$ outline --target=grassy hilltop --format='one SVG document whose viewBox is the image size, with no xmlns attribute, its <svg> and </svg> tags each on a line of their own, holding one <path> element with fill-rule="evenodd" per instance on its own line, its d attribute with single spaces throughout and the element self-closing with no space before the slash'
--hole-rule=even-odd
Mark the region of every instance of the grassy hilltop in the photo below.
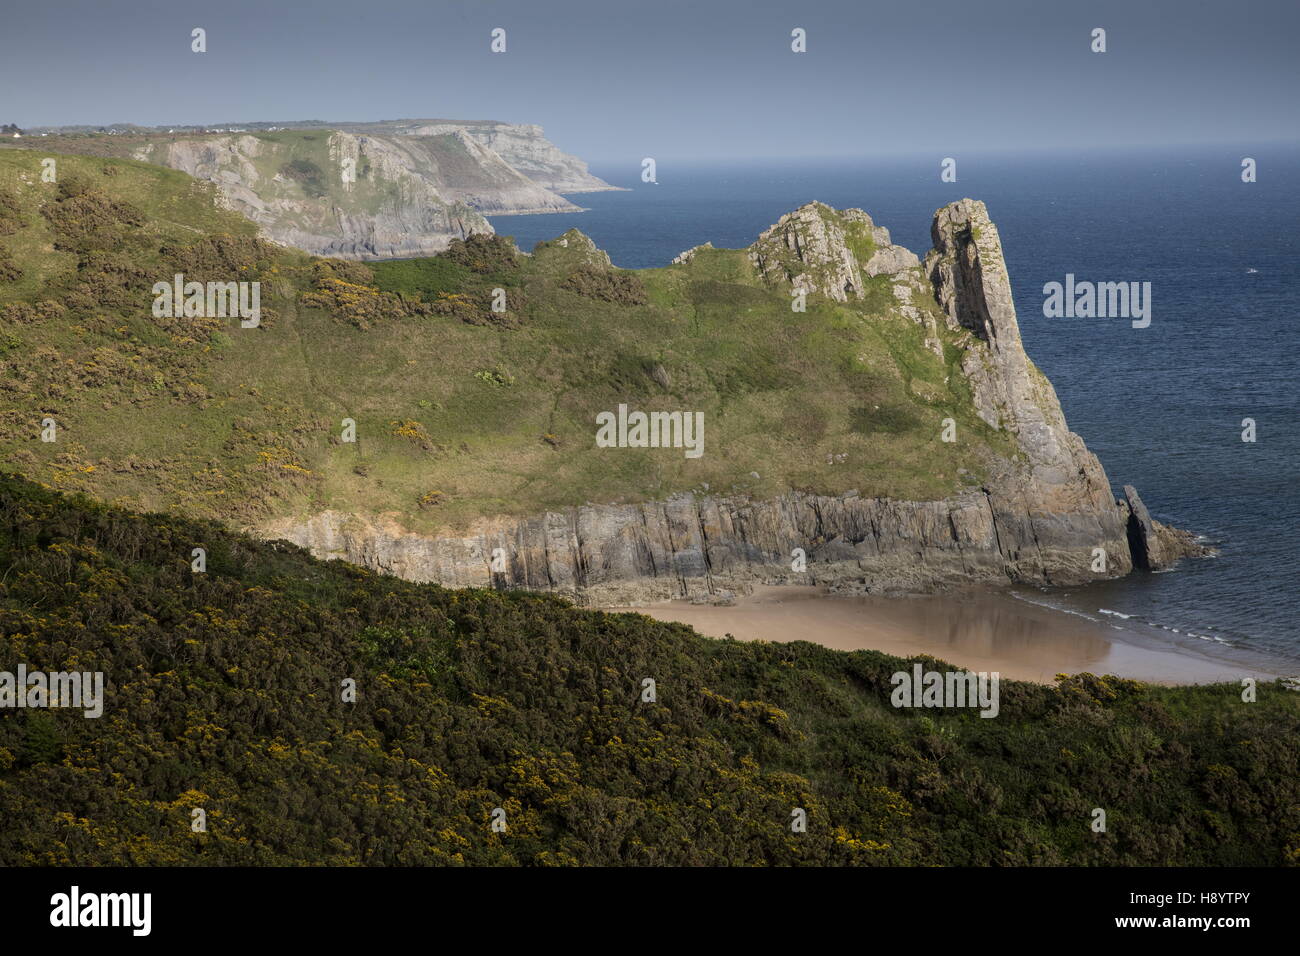
<svg viewBox="0 0 1300 956">
<path fill-rule="evenodd" d="M 923 347 L 922 327 L 893 311 L 888 275 L 869 280 L 866 297 L 846 304 L 810 296 L 806 313 L 791 312 L 789 292 L 766 285 L 744 251 L 702 249 L 686 264 L 633 272 L 618 269 L 576 231 L 522 255 L 496 237 L 475 237 L 434 258 L 365 265 L 318 259 L 255 239 L 253 224 L 216 206 L 213 189 L 178 172 L 129 160 L 59 155 L 56 183 L 41 182 L 41 152 L 0 149 L 0 462 L 42 482 L 144 510 L 171 510 L 245 523 L 324 509 L 393 514 L 416 532 L 461 528 L 479 515 L 527 515 L 570 504 L 650 500 L 688 489 L 773 495 L 792 489 L 934 500 L 980 479 L 990 454 L 1012 455 L 1010 441 L 976 417 L 949 330 L 940 322 L 944 358 Z M 705 455 L 692 461 L 678 449 L 597 449 L 595 416 L 623 402 L 635 409 L 704 411 Z M 156 319 L 150 287 L 177 272 L 197 281 L 261 281 L 262 326 L 243 330 L 236 319 Z M 941 420 L 956 418 L 962 442 L 940 443 Z M 344 417 L 357 421 L 357 443 L 339 441 Z M 58 441 L 40 442 L 41 420 L 58 422 Z M 494 288 L 506 289 L 506 313 L 489 308 Z M 299 189 L 312 189 L 307 165 Z"/>
</svg>

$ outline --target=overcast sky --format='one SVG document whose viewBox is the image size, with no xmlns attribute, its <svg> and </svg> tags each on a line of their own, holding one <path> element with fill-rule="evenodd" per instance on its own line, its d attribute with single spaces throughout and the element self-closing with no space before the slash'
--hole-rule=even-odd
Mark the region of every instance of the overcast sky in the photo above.
<svg viewBox="0 0 1300 956">
<path fill-rule="evenodd" d="M 1300 0 L 1130 0 L 1072 3 L 1061 0 L 803 0 L 781 3 L 764 0 L 347 0 L 66 0 L 18 4 L 10 0 L 0 34 L 0 124 L 204 124 L 293 119 L 355 120 L 418 117 L 484 119 L 541 124 L 558 146 L 595 162 L 639 162 L 640 157 L 734 161 L 972 150 L 1295 141 L 1300 135 Z M 190 52 L 192 28 L 206 28 L 208 52 Z M 791 29 L 806 29 L 808 52 L 791 53 Z M 1094 27 L 1106 28 L 1107 53 L 1089 51 Z M 507 52 L 490 53 L 490 32 L 506 29 Z"/>
</svg>

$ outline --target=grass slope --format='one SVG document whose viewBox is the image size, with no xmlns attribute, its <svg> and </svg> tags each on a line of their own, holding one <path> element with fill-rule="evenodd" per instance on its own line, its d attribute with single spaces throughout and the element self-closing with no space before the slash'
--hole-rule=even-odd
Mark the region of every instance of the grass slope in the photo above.
<svg viewBox="0 0 1300 956">
<path fill-rule="evenodd" d="M 949 339 L 943 360 L 923 348 L 921 327 L 889 310 L 889 278 L 874 279 L 864 302 L 845 305 L 814 298 L 805 314 L 791 313 L 787 292 L 764 287 L 743 251 L 703 250 L 688 264 L 631 273 L 616 270 L 577 232 L 540 246 L 532 256 L 516 256 L 502 242 L 476 241 L 436 258 L 363 265 L 321 260 L 254 240 L 250 223 L 215 206 L 212 188 L 174 171 L 125 160 L 58 155 L 58 183 L 41 182 L 40 153 L 0 149 L 0 260 L 14 267 L 0 283 L 0 461 L 48 484 L 146 510 L 173 510 L 246 522 L 325 509 L 396 514 L 408 527 L 428 532 L 462 528 L 478 515 L 528 515 L 567 505 L 656 499 L 685 490 L 770 496 L 793 489 L 932 499 L 979 480 L 989 454 L 1013 454 L 1008 438 L 991 432 L 975 415 Z M 262 327 L 242 330 L 234 319 L 155 319 L 151 286 L 178 271 L 198 281 L 262 281 Z M 704 411 L 705 455 L 692 461 L 679 449 L 597 449 L 595 415 L 621 403 L 636 409 Z M 310 134 L 286 133 L 301 161 L 310 163 Z M 939 441 L 942 418 L 957 419 L 959 443 Z M 56 443 L 40 442 L 41 421 L 49 416 L 60 425 Z M 340 442 L 344 417 L 357 421 L 357 442 Z M 506 290 L 507 313 L 490 311 L 496 288 Z"/>
</svg>

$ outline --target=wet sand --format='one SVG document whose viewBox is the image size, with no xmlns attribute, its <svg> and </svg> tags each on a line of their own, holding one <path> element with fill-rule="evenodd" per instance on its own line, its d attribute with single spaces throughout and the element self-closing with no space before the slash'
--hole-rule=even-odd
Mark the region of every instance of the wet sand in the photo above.
<svg viewBox="0 0 1300 956">
<path fill-rule="evenodd" d="M 1003 677 L 1050 683 L 1058 673 L 1093 672 L 1165 684 L 1236 682 L 1245 675 L 1271 681 L 1277 674 L 1243 663 L 1219 660 L 1168 643 L 1134 629 L 1129 631 L 997 592 L 975 592 L 957 595 L 898 597 L 828 595 L 814 588 L 760 587 L 729 608 L 676 601 L 641 607 L 608 609 L 641 613 L 660 620 L 685 623 L 708 636 L 779 642 L 805 640 L 842 650 L 872 649 L 904 657 L 923 653 L 972 671 L 998 671 Z"/>
</svg>

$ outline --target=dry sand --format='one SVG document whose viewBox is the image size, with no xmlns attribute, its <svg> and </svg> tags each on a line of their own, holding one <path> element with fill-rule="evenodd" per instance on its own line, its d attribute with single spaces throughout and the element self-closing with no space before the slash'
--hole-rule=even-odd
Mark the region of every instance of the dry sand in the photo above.
<svg viewBox="0 0 1300 956">
<path fill-rule="evenodd" d="M 1270 681 L 1277 675 L 1242 664 L 1212 659 L 1141 634 L 1027 602 L 1001 592 L 975 592 L 958 595 L 895 597 L 829 595 L 809 587 L 760 587 L 731 607 L 700 605 L 677 601 L 635 608 L 610 608 L 645 614 L 659 620 L 685 623 L 708 636 L 779 642 L 805 640 L 842 650 L 872 649 L 904 657 L 923 653 L 972 671 L 998 671 L 1003 677 L 1050 683 L 1058 673 L 1111 674 L 1156 683 L 1173 684 L 1239 681 L 1244 675 Z"/>
</svg>

